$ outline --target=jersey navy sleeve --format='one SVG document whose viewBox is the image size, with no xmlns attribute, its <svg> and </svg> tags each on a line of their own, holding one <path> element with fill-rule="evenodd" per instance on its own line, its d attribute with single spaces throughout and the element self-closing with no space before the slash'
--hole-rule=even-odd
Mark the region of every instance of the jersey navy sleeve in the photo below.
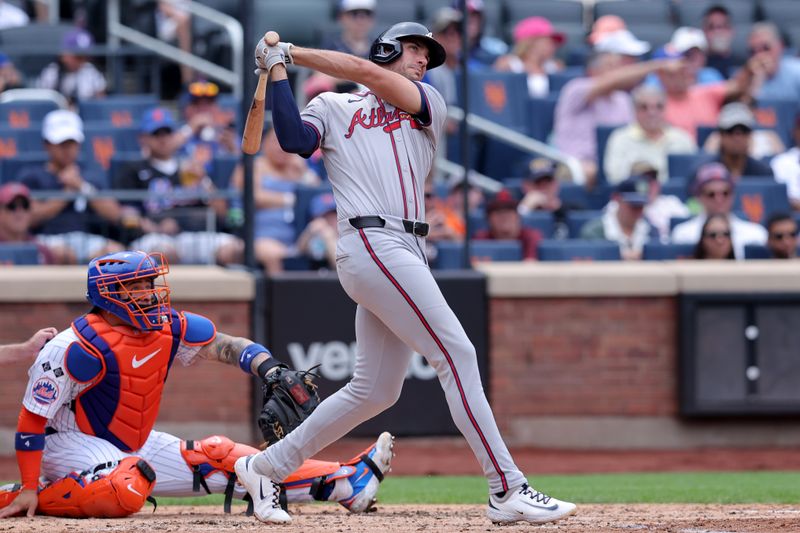
<svg viewBox="0 0 800 533">
<path fill-rule="evenodd" d="M 417 116 L 421 126 L 428 128 L 433 133 L 436 145 L 438 145 L 447 116 L 446 104 L 441 94 L 432 86 L 426 83 L 420 82 L 415 82 L 420 91 L 422 97 L 424 101 L 423 105 L 427 110 L 427 117 Z"/>
</svg>

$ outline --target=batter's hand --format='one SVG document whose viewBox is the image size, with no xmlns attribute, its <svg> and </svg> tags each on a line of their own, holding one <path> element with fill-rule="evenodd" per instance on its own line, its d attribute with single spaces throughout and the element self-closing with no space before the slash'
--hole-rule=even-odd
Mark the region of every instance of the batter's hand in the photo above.
<svg viewBox="0 0 800 533">
<path fill-rule="evenodd" d="M 29 339 L 23 344 L 24 348 L 32 355 L 34 355 L 40 351 L 49 340 L 56 336 L 58 332 L 56 328 L 52 327 L 48 327 L 39 330 Z"/>
<path fill-rule="evenodd" d="M 258 75 L 262 71 L 269 73 L 274 66 L 278 64 L 286 65 L 286 60 L 283 51 L 279 46 L 273 46 L 267 45 L 265 41 L 260 39 L 255 51 L 255 61 L 257 69 L 256 72 Z"/>
<path fill-rule="evenodd" d="M 14 516 L 24 512 L 27 517 L 34 517 L 38 503 L 38 498 L 37 491 L 32 489 L 27 489 L 20 492 L 18 496 L 13 500 L 11 504 L 0 510 L 0 518 L 4 518 Z"/>
</svg>

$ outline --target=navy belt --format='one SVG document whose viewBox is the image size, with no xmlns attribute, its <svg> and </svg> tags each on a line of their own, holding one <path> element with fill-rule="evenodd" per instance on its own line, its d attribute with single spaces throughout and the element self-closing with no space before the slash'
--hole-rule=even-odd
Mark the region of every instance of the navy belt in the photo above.
<svg viewBox="0 0 800 533">
<path fill-rule="evenodd" d="M 349 223 L 356 229 L 372 228 L 377 227 L 386 227 L 386 220 L 379 216 L 374 215 L 372 216 L 358 216 L 349 219 Z M 405 232 L 418 236 L 423 237 L 427 236 L 429 232 L 429 224 L 427 223 L 405 219 L 402 219 L 403 228 Z"/>
</svg>

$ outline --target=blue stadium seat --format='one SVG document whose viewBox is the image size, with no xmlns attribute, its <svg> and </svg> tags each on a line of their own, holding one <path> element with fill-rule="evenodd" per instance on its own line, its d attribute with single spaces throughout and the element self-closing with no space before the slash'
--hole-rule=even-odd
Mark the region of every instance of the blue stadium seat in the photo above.
<svg viewBox="0 0 800 533">
<path fill-rule="evenodd" d="M 299 236 L 310 220 L 310 215 L 309 211 L 311 202 L 314 197 L 320 193 L 331 192 L 331 188 L 328 184 L 317 187 L 301 186 L 295 189 L 296 198 L 294 208 L 294 222 L 296 234 Z"/>
<path fill-rule="evenodd" d="M 555 221 L 552 213 L 548 211 L 533 211 L 521 216 L 523 225 L 526 227 L 534 229 L 540 232 L 543 238 L 552 238 L 555 230 Z"/>
<path fill-rule="evenodd" d="M 45 115 L 51 111 L 58 109 L 58 107 L 54 102 L 45 100 L 31 100 L 29 101 L 17 101 L 7 102 L 0 104 L 0 123 L 3 127 L 18 128 L 23 128 L 38 127 Z"/>
<path fill-rule="evenodd" d="M 611 195 L 613 191 L 613 186 L 603 183 L 598 183 L 590 190 L 585 193 L 588 201 L 587 209 L 599 210 L 604 208 L 610 200 Z"/>
<path fill-rule="evenodd" d="M 746 244 L 744 250 L 745 259 L 769 259 L 772 257 L 771 253 L 767 247 L 763 245 L 753 244 Z"/>
<path fill-rule="evenodd" d="M 506 11 L 508 28 L 513 29 L 513 25 L 517 22 L 525 18 L 533 16 L 545 17 L 557 27 L 562 24 L 570 24 L 579 25 L 583 23 L 583 7 L 582 3 L 578 2 L 558 0 L 504 0 Z"/>
<path fill-rule="evenodd" d="M 733 210 L 743 212 L 750 221 L 765 224 L 770 215 L 780 212 L 791 212 L 787 194 L 786 185 L 767 178 L 744 177 L 736 184 L 736 196 L 733 206 Z"/>
<path fill-rule="evenodd" d="M 285 271 L 306 271 L 311 270 L 312 267 L 310 259 L 304 256 L 299 255 L 295 256 L 285 257 L 282 261 L 282 266 Z"/>
<path fill-rule="evenodd" d="M 157 106 L 159 102 L 155 94 L 143 94 L 141 95 L 111 95 L 105 98 L 80 102 L 79 113 L 83 120 L 88 123 L 93 122 L 99 122 L 119 128 L 138 128 L 140 119 L 144 112 L 153 107 Z"/>
<path fill-rule="evenodd" d="M 691 219 L 693 217 L 671 217 L 670 220 L 670 231 L 671 231 L 678 225 Z"/>
<path fill-rule="evenodd" d="M 617 243 L 610 241 L 569 239 L 571 240 L 542 240 L 538 246 L 538 260 L 543 261 L 612 261 L 621 259 L 619 247 Z"/>
<path fill-rule="evenodd" d="M 110 163 L 115 154 L 126 152 L 135 152 L 140 150 L 138 139 L 138 127 L 119 128 L 106 124 L 102 125 L 94 123 L 85 125 L 84 130 L 85 140 L 81 148 L 84 159 L 92 165 L 106 172 L 110 171 Z"/>
<path fill-rule="evenodd" d="M 593 219 L 600 218 L 603 214 L 601 210 L 584 210 L 582 211 L 571 211 L 567 213 L 566 222 L 570 239 L 578 239 L 583 225 Z"/>
<path fill-rule="evenodd" d="M 560 92 L 564 85 L 575 78 L 585 76 L 585 68 L 582 66 L 574 66 L 572 67 L 568 67 L 560 71 L 548 74 L 549 82 L 549 91 L 554 94 Z"/>
<path fill-rule="evenodd" d="M 46 152 L 41 151 L 39 152 L 30 152 L 12 158 L 0 159 L 0 175 L 2 179 L 0 182 L 4 183 L 13 181 L 17 181 L 17 175 L 23 169 L 29 166 L 41 166 L 48 160 L 48 156 Z"/>
<path fill-rule="evenodd" d="M 557 103 L 558 95 L 555 93 L 543 98 L 528 98 L 528 109 L 526 119 L 528 124 L 527 128 L 530 136 L 542 142 L 547 142 L 553 129 L 555 109 Z"/>
<path fill-rule="evenodd" d="M 313 46 L 317 35 L 316 28 L 329 22 L 333 15 L 333 6 L 329 0 L 292 0 L 288 2 L 281 2 L 259 1 L 253 3 L 254 9 L 253 26 L 255 35 L 263 34 L 263 23 L 268 20 L 271 27 L 280 28 L 281 40 L 303 46 Z"/>
<path fill-rule="evenodd" d="M 531 159 L 531 155 L 526 152 L 509 145 L 503 141 L 489 137 L 484 139 L 483 148 L 477 169 L 481 173 L 490 177 L 501 180 L 506 176 L 516 176 L 523 175 L 527 172 L 529 160 Z M 520 134 L 525 134 L 525 131 L 515 128 Z"/>
<path fill-rule="evenodd" d="M 691 259 L 694 252 L 695 245 L 691 244 L 673 244 L 651 243 L 644 244 L 642 260 L 666 260 Z"/>
<path fill-rule="evenodd" d="M 667 0 L 639 0 L 635 1 L 596 2 L 594 6 L 594 18 L 596 19 L 602 16 L 609 15 L 615 15 L 623 19 L 629 27 L 631 23 L 645 23 L 667 25 L 671 25 L 672 21 L 670 6 Z M 645 35 L 636 35 L 641 39 L 646 39 Z"/>
<path fill-rule="evenodd" d="M 702 148 L 710 135 L 718 129 L 714 126 L 705 126 L 701 125 L 696 128 L 697 134 L 697 146 Z"/>
<path fill-rule="evenodd" d="M 675 2 L 675 6 L 677 11 L 677 18 L 680 25 L 700 27 L 702 20 L 702 16 L 705 10 L 712 5 L 724 5 L 730 14 L 731 20 L 734 24 L 751 25 L 756 19 L 756 2 L 752 0 L 692 0 L 690 1 Z M 763 4 L 765 0 L 761 0 Z"/>
<path fill-rule="evenodd" d="M 509 241 L 475 240 L 470 240 L 470 256 L 472 262 L 501 261 L 520 261 L 522 257 L 521 242 L 514 240 Z M 436 269 L 458 269 L 462 268 L 463 243 L 457 242 L 439 242 L 435 244 L 437 251 L 436 258 L 432 263 L 432 267 Z"/>
<path fill-rule="evenodd" d="M 676 196 L 685 202 L 689 198 L 688 187 L 688 180 L 680 178 L 671 178 L 665 183 L 661 184 L 661 195 L 672 195 Z"/>
<path fill-rule="evenodd" d="M 488 227 L 487 214 L 482 210 L 473 210 L 469 216 L 469 223 L 470 237 L 472 237 L 477 231 L 485 229 Z"/>
<path fill-rule="evenodd" d="M 2 242 L 0 245 L 0 265 L 35 265 L 40 264 L 39 255 L 39 250 L 36 245 L 32 243 L 16 242 Z"/>
<path fill-rule="evenodd" d="M 712 158 L 713 156 L 703 152 L 695 154 L 668 154 L 668 170 L 670 179 L 678 178 L 691 179 L 695 170 L 701 163 Z"/>
<path fill-rule="evenodd" d="M 576 208 L 585 209 L 589 207 L 589 196 L 584 186 L 571 183 L 561 183 L 559 190 L 559 197 L 563 203 L 569 207 Z"/>
<path fill-rule="evenodd" d="M 228 188 L 230 184 L 230 179 L 233 172 L 240 160 L 239 155 L 216 155 L 213 160 L 212 166 L 211 177 L 216 187 L 220 190 L 224 190 Z"/>
<path fill-rule="evenodd" d="M 604 160 L 606 148 L 610 137 L 613 131 L 622 125 L 613 126 L 603 125 L 601 126 L 597 126 L 596 131 L 597 154 L 598 168 L 597 183 L 606 183 L 606 178 L 604 172 Z"/>
<path fill-rule="evenodd" d="M 507 127 L 513 128 L 527 132 L 529 107 L 527 103 L 528 99 L 527 76 L 521 73 L 487 71 L 472 72 L 469 77 L 469 101 L 471 112 Z"/>
<path fill-rule="evenodd" d="M 794 141 L 792 133 L 794 125 L 795 117 L 800 109 L 798 102 L 790 100 L 758 99 L 755 114 L 760 124 L 765 127 L 774 127 L 786 146 L 794 146 Z M 800 11 L 800 4 L 796 4 L 799 13 Z"/>
<path fill-rule="evenodd" d="M 31 152 L 42 152 L 44 149 L 40 126 L 25 128 L 11 128 L 0 124 L 0 159 L 16 157 Z"/>
</svg>

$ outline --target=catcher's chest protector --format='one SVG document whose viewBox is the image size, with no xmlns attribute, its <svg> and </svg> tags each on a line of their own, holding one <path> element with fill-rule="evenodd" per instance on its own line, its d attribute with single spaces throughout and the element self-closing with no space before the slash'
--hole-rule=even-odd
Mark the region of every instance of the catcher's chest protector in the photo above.
<svg viewBox="0 0 800 533">
<path fill-rule="evenodd" d="M 153 428 L 158 412 L 164 383 L 180 342 L 181 319 L 174 315 L 171 326 L 142 335 L 127 335 L 113 328 L 97 314 L 88 314 L 73 322 L 72 327 L 81 341 L 68 346 L 65 358 L 65 366 L 74 380 L 93 383 L 77 397 L 75 404 L 76 421 L 82 432 L 105 439 L 126 452 L 141 448 Z"/>
</svg>

